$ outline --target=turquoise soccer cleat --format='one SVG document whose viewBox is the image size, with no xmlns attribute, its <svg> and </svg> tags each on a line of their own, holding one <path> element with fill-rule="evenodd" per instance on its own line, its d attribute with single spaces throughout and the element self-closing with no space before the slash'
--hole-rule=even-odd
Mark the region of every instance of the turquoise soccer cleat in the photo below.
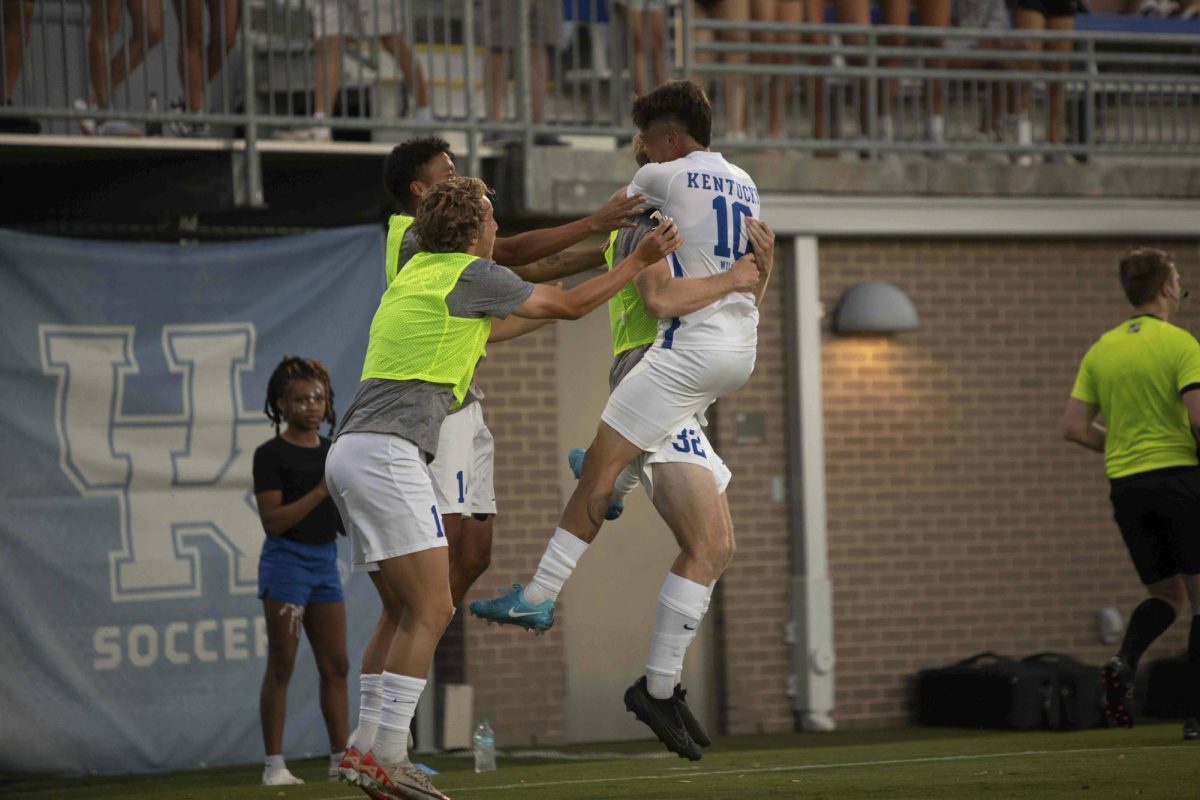
<svg viewBox="0 0 1200 800">
<path fill-rule="evenodd" d="M 582 472 L 582 466 L 586 451 L 581 448 L 572 448 L 568 454 L 568 463 L 576 480 L 580 479 Z M 605 519 L 610 521 L 615 520 L 620 517 L 624 509 L 624 500 L 611 500 L 606 510 Z"/>
<path fill-rule="evenodd" d="M 512 590 L 508 591 L 501 590 L 500 596 L 489 600 L 480 600 L 472 602 L 469 607 L 471 614 L 492 623 L 514 625 L 542 634 L 553 626 L 555 601 L 548 600 L 536 605 L 526 601 L 521 584 L 514 584 Z"/>
</svg>

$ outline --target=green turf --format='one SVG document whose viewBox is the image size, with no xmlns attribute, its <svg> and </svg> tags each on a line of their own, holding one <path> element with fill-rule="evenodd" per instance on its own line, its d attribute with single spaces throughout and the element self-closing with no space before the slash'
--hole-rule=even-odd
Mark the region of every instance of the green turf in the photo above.
<svg viewBox="0 0 1200 800">
<path fill-rule="evenodd" d="M 656 756 L 660 750 L 649 743 L 572 747 L 559 751 L 580 760 L 540 759 L 501 754 L 497 772 L 475 775 L 470 758 L 440 755 L 422 759 L 442 772 L 434 782 L 456 800 L 578 800 L 608 798 L 814 798 L 957 800 L 969 798 L 1195 798 L 1200 796 L 1200 742 L 1182 742 L 1178 723 L 1072 733 L 993 732 L 913 729 L 720 738 L 698 763 Z M 51 780 L 10 780 L 0 784 L 0 797 L 75 800 L 219 800 L 225 798 L 357 800 L 365 796 L 355 788 L 324 782 L 325 762 L 311 761 L 289 764 L 295 773 L 309 781 L 304 787 L 257 787 L 261 767 L 218 768 L 161 775 Z"/>
</svg>

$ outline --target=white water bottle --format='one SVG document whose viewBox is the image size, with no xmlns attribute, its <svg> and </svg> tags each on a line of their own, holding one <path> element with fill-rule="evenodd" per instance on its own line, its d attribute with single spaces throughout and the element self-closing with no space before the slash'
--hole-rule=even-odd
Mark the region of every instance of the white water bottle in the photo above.
<svg viewBox="0 0 1200 800">
<path fill-rule="evenodd" d="M 487 719 L 485 718 L 480 721 L 473 734 L 473 745 L 476 773 L 496 770 L 494 732 Z"/>
</svg>

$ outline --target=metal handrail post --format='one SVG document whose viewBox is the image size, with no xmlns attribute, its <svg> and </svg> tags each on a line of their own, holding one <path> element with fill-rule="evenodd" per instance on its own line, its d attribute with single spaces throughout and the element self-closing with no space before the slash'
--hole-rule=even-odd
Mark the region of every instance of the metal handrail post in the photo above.
<svg viewBox="0 0 1200 800">
<path fill-rule="evenodd" d="M 530 0 L 518 0 L 517 5 L 516 53 L 517 105 L 518 118 L 522 126 L 521 148 L 522 194 L 521 202 L 526 203 L 532 196 L 532 175 L 530 165 L 530 157 L 534 136 L 532 129 L 531 64 L 530 54 L 531 34 L 529 27 Z"/>
<path fill-rule="evenodd" d="M 251 35 L 251 0 L 241 0 L 242 11 L 241 20 L 241 33 L 243 41 L 243 64 L 245 85 L 244 100 L 245 182 L 246 192 L 245 196 L 246 206 L 262 206 L 264 202 L 262 183 L 261 164 L 257 144 L 259 134 L 256 101 L 257 88 L 255 84 L 254 65 L 254 47 Z"/>
<path fill-rule="evenodd" d="M 475 109 L 475 26 L 475 4 L 467 1 L 464 5 L 464 70 L 465 104 L 468 175 L 479 177 L 481 170 L 478 141 L 479 129 Z"/>
</svg>

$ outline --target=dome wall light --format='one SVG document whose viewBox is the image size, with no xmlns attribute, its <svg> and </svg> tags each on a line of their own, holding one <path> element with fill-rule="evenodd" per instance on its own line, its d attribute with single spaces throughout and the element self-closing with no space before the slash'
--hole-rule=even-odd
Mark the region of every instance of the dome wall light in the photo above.
<svg viewBox="0 0 1200 800">
<path fill-rule="evenodd" d="M 834 314 L 833 333 L 852 335 L 883 335 L 918 330 L 919 320 L 915 307 L 905 293 L 897 287 L 887 282 L 864 282 L 854 286 L 843 295 Z"/>
</svg>

